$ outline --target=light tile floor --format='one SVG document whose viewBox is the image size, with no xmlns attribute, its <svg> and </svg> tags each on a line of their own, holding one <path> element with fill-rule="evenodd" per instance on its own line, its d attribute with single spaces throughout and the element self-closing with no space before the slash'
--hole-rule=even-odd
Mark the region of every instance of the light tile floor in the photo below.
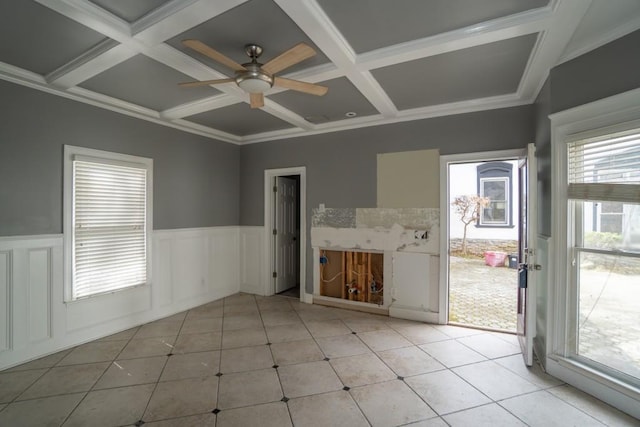
<svg viewBox="0 0 640 427">
<path fill-rule="evenodd" d="M 635 419 L 543 373 L 539 367 L 524 368 L 515 336 L 449 326 L 438 326 L 301 303 L 293 299 L 278 296 L 265 298 L 239 294 L 221 300 L 0 372 L 0 426 L 275 426 L 390 426 L 401 425 L 428 426 L 603 426 L 623 426 L 640 425 Z"/>
</svg>

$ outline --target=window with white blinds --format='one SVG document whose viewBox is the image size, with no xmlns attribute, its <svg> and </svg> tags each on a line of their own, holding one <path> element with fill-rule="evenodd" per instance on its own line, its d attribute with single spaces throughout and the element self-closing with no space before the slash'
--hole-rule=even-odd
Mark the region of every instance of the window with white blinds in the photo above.
<svg viewBox="0 0 640 427">
<path fill-rule="evenodd" d="M 615 134 L 585 139 L 579 139 L 568 144 L 568 195 L 569 199 L 586 200 L 616 201 L 634 203 L 640 202 L 640 128 Z"/>
<path fill-rule="evenodd" d="M 72 155 L 71 160 L 72 177 L 71 222 L 71 242 L 70 246 L 71 264 L 70 272 L 71 276 L 70 299 L 74 300 L 115 291 L 148 283 L 149 263 L 149 227 L 150 191 L 149 180 L 150 170 L 146 164 L 119 161 L 112 158 L 102 159 L 94 156 Z M 112 152 L 109 157 L 117 157 Z"/>
</svg>

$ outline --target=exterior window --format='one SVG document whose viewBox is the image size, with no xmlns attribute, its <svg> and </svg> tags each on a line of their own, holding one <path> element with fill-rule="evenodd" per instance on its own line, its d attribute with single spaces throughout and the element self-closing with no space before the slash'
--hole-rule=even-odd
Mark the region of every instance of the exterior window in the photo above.
<svg viewBox="0 0 640 427">
<path fill-rule="evenodd" d="M 569 315 L 576 321 L 569 336 L 576 337 L 569 342 L 569 354 L 579 360 L 635 385 L 640 385 L 640 365 L 638 349 L 625 344 L 640 341 L 640 334 L 627 326 L 636 324 L 638 319 L 638 285 L 640 281 L 640 206 L 638 196 L 640 192 L 640 128 L 630 131 L 571 141 L 567 146 L 568 170 L 568 225 L 571 232 L 569 240 L 573 286 L 577 293 L 575 312 Z"/>
<path fill-rule="evenodd" d="M 482 209 L 477 225 L 481 227 L 512 227 L 512 202 L 511 198 L 512 190 L 512 171 L 513 167 L 510 163 L 502 162 L 491 162 L 482 164 L 477 167 L 478 193 L 480 196 L 489 198 L 489 205 Z"/>
<path fill-rule="evenodd" d="M 509 178 L 481 178 L 480 183 L 480 195 L 490 199 L 489 205 L 482 210 L 480 220 L 480 225 L 508 225 L 507 217 L 508 213 L 508 186 Z"/>
<path fill-rule="evenodd" d="M 149 283 L 149 250 L 152 160 L 148 159 L 74 147 L 65 146 L 65 186 L 65 254 L 67 258 L 67 279 L 66 300 L 75 300 L 95 295 L 102 294 Z"/>
</svg>

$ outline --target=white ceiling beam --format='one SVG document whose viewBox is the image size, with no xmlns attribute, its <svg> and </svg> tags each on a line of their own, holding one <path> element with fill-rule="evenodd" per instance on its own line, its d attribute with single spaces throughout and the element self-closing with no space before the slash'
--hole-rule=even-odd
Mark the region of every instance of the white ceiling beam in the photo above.
<svg viewBox="0 0 640 427">
<path fill-rule="evenodd" d="M 552 15 L 550 6 L 496 19 L 479 24 L 420 39 L 382 48 L 359 55 L 356 60 L 357 68 L 361 70 L 369 70 L 463 49 L 539 32 L 547 28 Z"/>
<path fill-rule="evenodd" d="M 304 69 L 296 72 L 281 75 L 283 77 L 297 80 L 301 80 L 312 83 L 317 83 L 345 76 L 344 72 L 336 67 L 332 63 L 328 63 Z"/>
<path fill-rule="evenodd" d="M 173 1 L 167 4 L 136 22 L 132 26 L 132 32 L 137 40 L 141 41 L 147 45 L 152 46 L 165 41 L 176 36 L 233 8 L 246 2 L 248 0 L 205 0 L 187 1 L 188 5 L 185 6 L 185 0 L 181 1 Z"/>
<path fill-rule="evenodd" d="M 544 84 L 551 68 L 556 65 L 571 38 L 591 4 L 591 0 L 557 0 L 551 5 L 554 9 L 548 28 L 539 37 L 530 56 L 518 88 L 517 92 L 520 97 L 528 102 L 533 102 Z"/>
<path fill-rule="evenodd" d="M 188 0 L 189 4 L 185 6 L 185 0 L 175 0 L 138 21 L 138 26 L 145 25 L 145 30 L 133 36 L 130 25 L 87 0 L 36 0 L 41 4 L 122 44 L 122 45 L 107 51 L 103 50 L 103 45 L 114 41 L 106 41 L 55 71 L 49 76 L 50 80 L 61 87 L 72 87 L 114 66 L 138 53 L 143 53 L 170 66 L 177 64 L 167 52 L 167 58 L 163 58 L 157 45 L 189 28 L 214 17 L 221 13 L 246 1 L 247 0 Z M 208 79 L 216 72 L 209 68 Z M 159 52 L 150 51 L 147 49 L 154 49 Z M 188 55 L 183 55 L 181 59 L 185 59 Z"/>
<path fill-rule="evenodd" d="M 243 100 L 238 99 L 238 97 L 226 94 L 222 94 L 198 100 L 180 105 L 160 112 L 160 116 L 166 119 L 171 120 L 179 119 L 208 111 L 217 109 L 243 102 Z"/>
<path fill-rule="evenodd" d="M 307 35 L 322 51 L 344 74 L 381 114 L 388 118 L 397 115 L 397 109 L 389 97 L 373 79 L 355 68 L 356 56 L 352 48 L 322 9 L 314 0 L 274 0 L 280 7 Z"/>
<path fill-rule="evenodd" d="M 93 30 L 121 43 L 130 39 L 131 35 L 131 29 L 128 23 L 121 19 L 107 12 L 101 8 L 87 0 L 34 0 L 37 2 Z"/>
<path fill-rule="evenodd" d="M 47 84 L 46 79 L 41 75 L 0 61 L 0 79 L 27 86 L 34 88 L 41 89 L 42 86 Z M 31 86 L 32 83 L 36 86 Z"/>
<path fill-rule="evenodd" d="M 112 41 L 106 40 L 103 44 L 111 46 L 108 50 L 99 49 L 100 45 L 54 71 L 45 77 L 52 84 L 61 88 L 67 88 L 75 86 L 116 65 L 129 59 L 138 53 L 127 45 L 120 44 L 112 46 Z"/>
</svg>

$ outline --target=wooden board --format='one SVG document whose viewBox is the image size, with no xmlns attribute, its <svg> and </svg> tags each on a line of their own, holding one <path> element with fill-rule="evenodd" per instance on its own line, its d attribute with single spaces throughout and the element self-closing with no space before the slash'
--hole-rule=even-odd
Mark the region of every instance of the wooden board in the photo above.
<svg viewBox="0 0 640 427">
<path fill-rule="evenodd" d="M 382 253 L 373 253 L 354 251 L 338 251 L 321 249 L 320 254 L 328 260 L 325 264 L 320 263 L 320 295 L 325 296 L 380 305 L 383 303 L 384 285 L 384 277 L 383 273 L 384 257 Z M 349 292 L 350 288 L 358 292 Z M 375 289 L 371 288 L 375 282 Z"/>
</svg>

